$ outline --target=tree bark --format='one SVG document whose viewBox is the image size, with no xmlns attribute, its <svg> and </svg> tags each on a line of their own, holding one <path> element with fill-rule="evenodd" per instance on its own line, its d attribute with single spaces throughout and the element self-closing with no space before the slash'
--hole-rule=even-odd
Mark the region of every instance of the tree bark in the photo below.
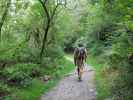
<svg viewBox="0 0 133 100">
<path fill-rule="evenodd" d="M 8 12 L 10 6 L 11 0 L 9 0 L 7 3 L 5 10 L 2 16 L 2 18 L 0 22 L 0 43 L 2 39 L 2 28 L 6 19 Z"/>
<path fill-rule="evenodd" d="M 46 27 L 45 32 L 43 39 L 41 50 L 40 55 L 41 59 L 45 48 L 45 47 L 47 39 L 47 37 L 49 30 L 50 26 L 50 22 L 48 22 Z"/>
<path fill-rule="evenodd" d="M 47 20 L 46 27 L 44 29 L 45 32 L 43 37 L 41 50 L 40 55 L 41 59 L 42 58 L 45 47 L 46 46 L 47 38 L 51 24 L 56 13 L 57 9 L 59 5 L 58 4 L 54 7 L 56 8 L 53 8 L 53 11 L 51 15 L 50 14 L 46 5 L 47 0 L 44 1 L 44 2 L 41 0 L 38 1 L 41 3 L 41 4 L 46 14 Z"/>
</svg>

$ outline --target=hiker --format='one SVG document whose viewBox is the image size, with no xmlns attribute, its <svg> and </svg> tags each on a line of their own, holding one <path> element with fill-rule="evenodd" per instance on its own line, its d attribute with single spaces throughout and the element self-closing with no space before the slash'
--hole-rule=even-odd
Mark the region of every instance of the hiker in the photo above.
<svg viewBox="0 0 133 100">
<path fill-rule="evenodd" d="M 78 47 L 75 48 L 74 53 L 74 63 L 76 67 L 77 65 L 78 78 L 80 82 L 82 79 L 83 70 L 84 66 L 84 62 L 86 62 L 87 55 L 87 51 L 85 47 L 81 44 L 78 44 Z"/>
</svg>

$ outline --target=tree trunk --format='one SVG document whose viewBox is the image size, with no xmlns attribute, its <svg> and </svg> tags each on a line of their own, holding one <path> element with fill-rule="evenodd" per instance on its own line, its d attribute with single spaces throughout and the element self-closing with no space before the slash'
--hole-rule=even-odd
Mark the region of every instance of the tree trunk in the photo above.
<svg viewBox="0 0 133 100">
<path fill-rule="evenodd" d="M 53 9 L 53 11 L 51 15 L 50 14 L 48 9 L 46 5 L 46 2 L 49 0 L 43 0 L 45 1 L 39 0 L 39 1 L 41 4 L 43 8 L 47 18 L 47 23 L 45 28 L 44 29 L 45 34 L 44 35 L 43 37 L 41 50 L 40 54 L 40 58 L 42 58 L 46 44 L 47 40 L 48 33 L 51 26 L 51 24 L 56 13 L 57 9 L 59 5 L 58 3 Z"/>
<path fill-rule="evenodd" d="M 8 12 L 10 6 L 11 0 L 9 0 L 7 3 L 6 8 L 2 16 L 2 18 L 0 24 L 0 43 L 2 39 L 2 26 L 3 26 L 7 16 Z"/>
<path fill-rule="evenodd" d="M 47 39 L 47 36 L 49 31 L 50 25 L 50 21 L 48 21 L 48 23 L 46 27 L 45 32 L 43 39 L 41 50 L 40 55 L 41 59 L 45 48 L 45 47 Z"/>
</svg>

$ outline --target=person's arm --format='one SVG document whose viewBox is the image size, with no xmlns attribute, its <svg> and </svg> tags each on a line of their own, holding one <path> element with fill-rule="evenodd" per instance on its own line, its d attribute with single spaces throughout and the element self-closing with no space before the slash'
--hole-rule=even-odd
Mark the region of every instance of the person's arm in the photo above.
<svg viewBox="0 0 133 100">
<path fill-rule="evenodd" d="M 85 49 L 85 63 L 87 59 L 87 49 Z"/>
<path fill-rule="evenodd" d="M 76 48 L 74 51 L 74 63 L 76 67 L 76 57 L 77 59 L 76 54 Z"/>
</svg>

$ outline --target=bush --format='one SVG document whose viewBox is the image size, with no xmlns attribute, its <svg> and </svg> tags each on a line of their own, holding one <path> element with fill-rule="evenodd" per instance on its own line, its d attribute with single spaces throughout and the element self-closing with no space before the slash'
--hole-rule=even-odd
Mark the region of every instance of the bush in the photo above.
<svg viewBox="0 0 133 100">
<path fill-rule="evenodd" d="M 20 87 L 25 87 L 30 85 L 32 80 L 32 78 L 27 74 L 21 71 L 22 72 L 14 72 L 9 74 L 10 76 L 7 81 L 8 84 L 11 85 L 17 86 Z"/>
<path fill-rule="evenodd" d="M 20 59 L 21 60 L 30 61 L 35 62 L 39 62 L 40 59 L 38 59 L 39 57 L 40 49 L 36 48 L 25 48 L 19 53 Z"/>
<path fill-rule="evenodd" d="M 0 100 L 4 100 L 2 99 L 9 94 L 10 94 L 11 91 L 6 84 L 0 83 Z"/>
<path fill-rule="evenodd" d="M 61 47 L 56 44 L 50 44 L 47 48 L 45 52 L 45 54 L 42 59 L 41 63 L 41 67 L 57 67 L 58 64 L 57 63 L 58 60 L 63 58 L 64 54 L 64 53 Z"/>
<path fill-rule="evenodd" d="M 61 47 L 56 44 L 50 44 L 50 46 L 49 44 L 45 53 L 46 54 L 45 57 L 49 57 L 54 60 L 54 59 L 58 59 L 62 58 L 64 53 Z"/>
<path fill-rule="evenodd" d="M 3 73 L 5 77 L 6 75 L 7 80 L 6 78 L 7 84 L 11 85 L 15 85 L 21 87 L 25 87 L 31 84 L 32 78 L 33 77 L 40 76 L 41 74 L 41 69 L 38 68 L 36 64 L 17 64 L 9 68 L 6 68 L 4 72 Z"/>
</svg>

